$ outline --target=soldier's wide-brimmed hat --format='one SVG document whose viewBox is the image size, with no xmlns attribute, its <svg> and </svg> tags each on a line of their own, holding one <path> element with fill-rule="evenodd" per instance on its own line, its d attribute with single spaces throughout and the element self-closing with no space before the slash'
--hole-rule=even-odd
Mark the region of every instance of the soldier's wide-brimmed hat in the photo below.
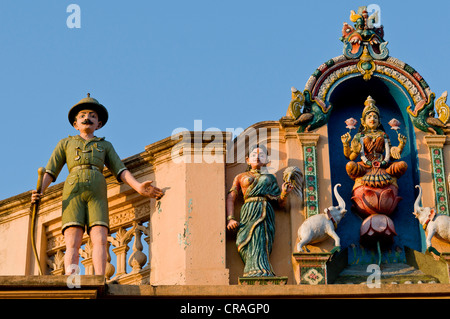
<svg viewBox="0 0 450 319">
<path fill-rule="evenodd" d="M 85 110 L 87 109 L 95 111 L 98 115 L 99 119 L 102 123 L 102 126 L 104 126 L 108 119 L 108 114 L 107 109 L 94 98 L 90 97 L 90 93 L 88 93 L 86 98 L 84 98 L 81 100 L 71 108 L 68 114 L 68 119 L 72 127 L 75 120 L 76 116 L 81 110 Z"/>
</svg>

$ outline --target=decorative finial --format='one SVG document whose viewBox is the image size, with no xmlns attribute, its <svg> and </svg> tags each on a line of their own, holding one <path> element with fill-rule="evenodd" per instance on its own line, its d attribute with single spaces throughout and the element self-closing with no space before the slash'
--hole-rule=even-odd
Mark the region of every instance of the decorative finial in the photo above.
<svg viewBox="0 0 450 319">
<path fill-rule="evenodd" d="M 87 97 L 89 98 L 90 97 L 90 93 L 87 93 Z"/>
</svg>

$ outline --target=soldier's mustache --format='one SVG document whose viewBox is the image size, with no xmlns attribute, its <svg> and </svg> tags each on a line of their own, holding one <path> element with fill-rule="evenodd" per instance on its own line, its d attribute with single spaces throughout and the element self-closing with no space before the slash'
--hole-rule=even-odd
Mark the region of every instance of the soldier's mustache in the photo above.
<svg viewBox="0 0 450 319">
<path fill-rule="evenodd" d="M 85 120 L 80 124 L 94 124 L 91 120 L 87 119 Z"/>
</svg>

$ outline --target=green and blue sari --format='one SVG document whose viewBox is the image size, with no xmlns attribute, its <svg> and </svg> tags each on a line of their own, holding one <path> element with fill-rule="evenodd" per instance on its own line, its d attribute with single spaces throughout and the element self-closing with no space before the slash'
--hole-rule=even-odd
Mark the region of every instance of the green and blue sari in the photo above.
<svg viewBox="0 0 450 319">
<path fill-rule="evenodd" d="M 244 277 L 276 276 L 269 261 L 269 256 L 272 250 L 275 231 L 275 220 L 274 211 L 269 201 L 276 199 L 280 196 L 281 192 L 274 175 L 270 174 L 261 174 L 252 170 L 252 174 L 255 178 L 244 194 L 244 204 L 241 209 L 240 218 L 240 224 L 237 235 L 236 244 L 240 255 L 245 265 L 244 270 Z"/>
</svg>

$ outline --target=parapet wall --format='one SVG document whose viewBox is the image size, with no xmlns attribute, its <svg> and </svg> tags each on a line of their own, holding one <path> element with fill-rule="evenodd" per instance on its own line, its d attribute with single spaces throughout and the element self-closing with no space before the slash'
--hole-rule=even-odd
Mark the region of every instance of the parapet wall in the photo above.
<svg viewBox="0 0 450 319">
<path fill-rule="evenodd" d="M 284 118 L 279 121 L 258 122 L 232 141 L 230 134 L 223 132 L 184 132 L 182 138 L 169 137 L 145 147 L 143 152 L 122 160 L 138 180 L 151 180 L 166 192 L 162 200 L 147 199 L 137 194 L 126 185 L 117 183 L 109 171 L 105 168 L 104 173 L 107 180 L 111 230 L 108 240 L 110 258 L 107 270 L 108 281 L 123 284 L 147 285 L 235 285 L 242 274 L 243 264 L 237 252 L 235 241 L 236 233 L 226 231 L 225 207 L 226 197 L 235 176 L 246 170 L 245 153 L 238 151 L 247 148 L 252 140 L 244 135 L 251 130 L 257 133 L 256 142 L 266 144 L 272 159 L 269 168 L 281 186 L 283 171 L 287 166 L 298 166 L 303 172 L 305 168 L 305 146 L 312 146 L 315 153 L 316 189 L 305 189 L 304 202 L 291 195 L 287 209 L 275 208 L 275 236 L 273 249 L 270 259 L 276 275 L 288 277 L 288 284 L 299 284 L 298 264 L 292 254 L 296 252 L 297 230 L 307 216 L 307 205 L 316 204 L 319 213 L 332 204 L 332 188 L 330 176 L 330 152 L 328 142 L 328 133 L 326 125 L 311 133 L 298 133 L 291 120 Z M 0 202 L 0 276 L 38 275 L 38 270 L 30 244 L 30 202 L 31 190 Z M 61 234 L 61 197 L 63 182 L 49 188 L 42 200 L 36 226 L 36 242 L 41 263 L 46 275 L 61 275 L 63 271 L 64 238 Z M 431 207 L 435 202 L 433 176 L 430 153 L 431 145 L 438 143 L 443 151 L 443 158 L 449 157 L 448 137 L 429 137 L 417 130 L 416 135 L 421 184 L 424 189 L 422 204 Z M 85 236 L 80 253 L 85 275 L 93 275 L 89 238 Z M 314 252 L 328 252 L 334 247 L 331 239 L 309 248 Z M 433 239 L 440 251 L 450 251 L 445 243 Z M 235 214 L 238 218 L 242 200 L 236 204 Z M 444 162 L 444 170 L 449 171 L 448 163 Z M 315 196 L 308 196 L 308 191 L 314 191 Z"/>
</svg>

